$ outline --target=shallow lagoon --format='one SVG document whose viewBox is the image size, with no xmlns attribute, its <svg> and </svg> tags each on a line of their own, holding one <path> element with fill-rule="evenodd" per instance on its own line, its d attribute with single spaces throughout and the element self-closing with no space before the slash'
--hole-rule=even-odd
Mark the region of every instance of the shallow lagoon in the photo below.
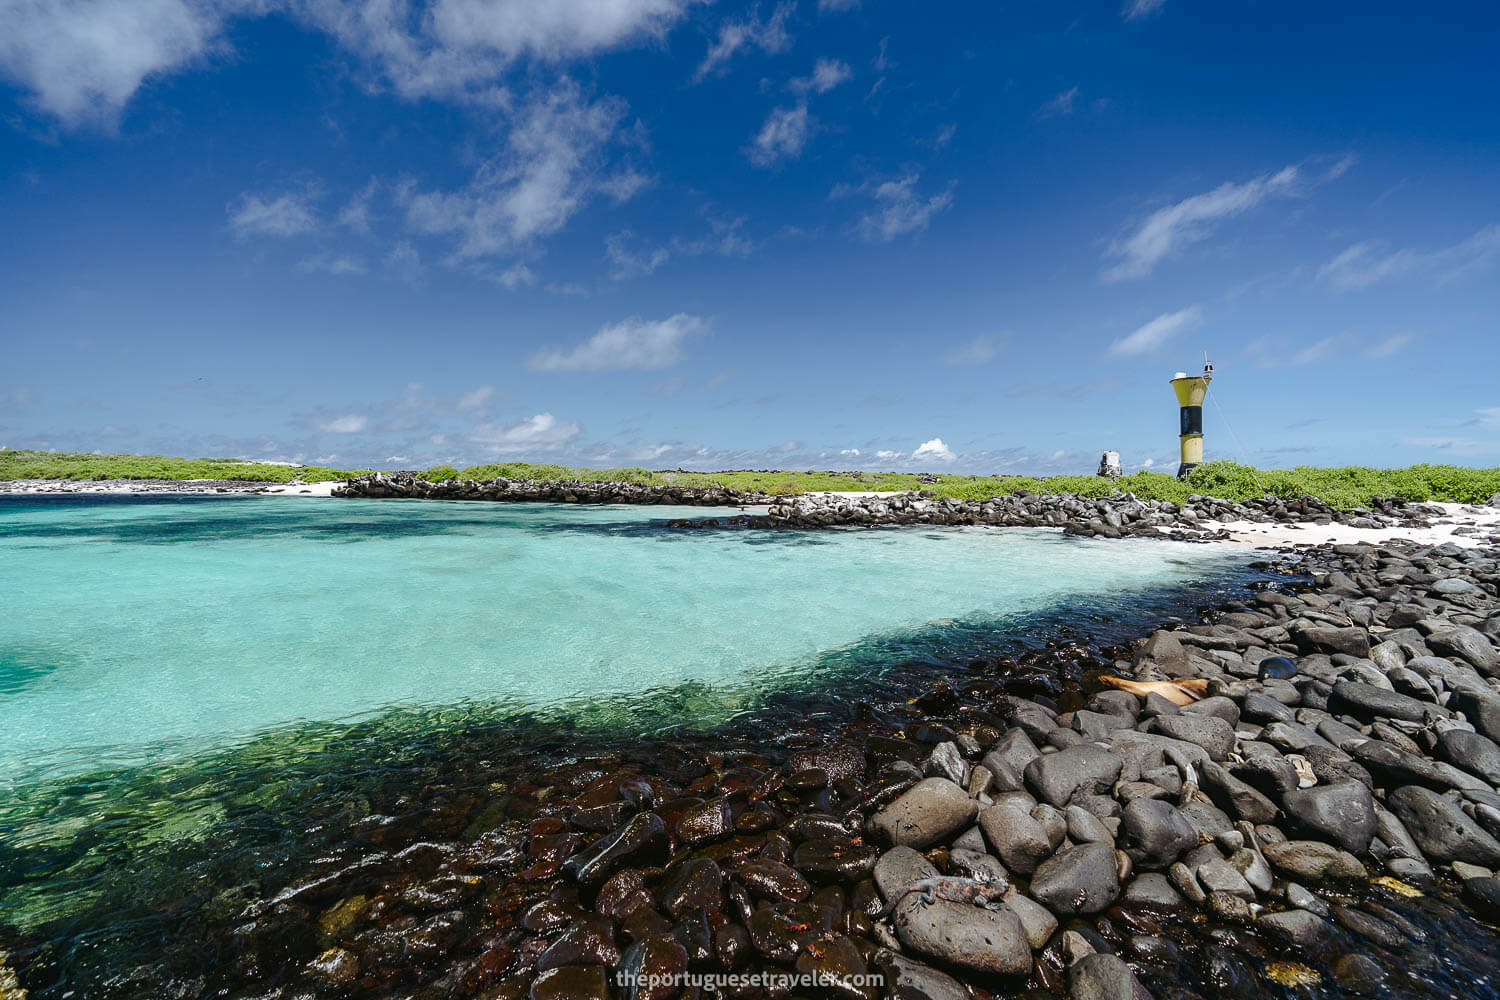
<svg viewBox="0 0 1500 1000">
<path fill-rule="evenodd" d="M 908 529 L 818 532 L 668 530 L 665 520 L 704 512 L 678 509 L 253 498 L 62 497 L 0 500 L 0 590 L 8 595 L 0 626 L 0 714 L 6 719 L 0 779 L 14 784 L 105 765 L 130 764 L 224 746 L 288 722 L 348 720 L 385 709 L 486 703 L 526 709 L 694 684 L 713 690 L 774 686 L 838 659 L 837 651 L 877 635 L 1019 618 L 1078 600 L 1128 601 L 1130 593 L 1220 574 L 1246 557 L 1205 546 L 1079 540 L 1046 530 Z"/>
</svg>

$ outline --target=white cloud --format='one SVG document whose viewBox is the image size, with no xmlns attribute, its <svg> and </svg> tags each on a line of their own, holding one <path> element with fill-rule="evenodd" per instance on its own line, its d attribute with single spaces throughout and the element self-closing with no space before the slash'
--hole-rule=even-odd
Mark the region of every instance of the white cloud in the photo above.
<svg viewBox="0 0 1500 1000">
<path fill-rule="evenodd" d="M 1165 6 L 1165 0 L 1129 0 L 1122 9 L 1122 16 L 1127 20 L 1135 20 L 1149 17 L 1160 11 Z"/>
<path fill-rule="evenodd" d="M 772 111 L 746 151 L 752 162 L 761 167 L 770 167 L 780 160 L 797 158 L 816 129 L 816 120 L 809 115 L 806 104 L 799 104 L 793 107 L 777 108 Z"/>
<path fill-rule="evenodd" d="M 1291 360 L 1292 365 L 1303 365 L 1317 362 L 1338 354 L 1338 349 L 1342 339 L 1337 336 L 1330 336 L 1313 343 L 1301 349 Z"/>
<path fill-rule="evenodd" d="M 926 196 L 917 193 L 918 174 L 913 173 L 897 180 L 887 181 L 874 186 L 864 185 L 856 190 L 870 195 L 876 203 L 875 209 L 861 216 L 856 225 L 856 230 L 863 239 L 871 243 L 887 243 L 904 234 L 925 230 L 933 218 L 952 204 L 953 184 L 938 194 Z M 836 197 L 849 193 L 848 189 L 837 187 L 833 193 Z"/>
<path fill-rule="evenodd" d="M 1354 244 L 1327 263 L 1320 271 L 1319 277 L 1340 292 L 1359 290 L 1384 281 L 1420 275 L 1433 275 L 1441 282 L 1455 280 L 1490 266 L 1500 255 L 1500 225 L 1489 225 L 1457 244 L 1429 252 L 1406 249 L 1386 252 L 1377 241 L 1367 241 Z"/>
<path fill-rule="evenodd" d="M 285 2 L 297 17 L 331 34 L 348 50 L 364 58 L 373 71 L 374 83 L 384 82 L 406 98 L 434 97 L 464 99 L 503 106 L 509 95 L 498 83 L 505 71 L 524 58 L 547 63 L 589 56 L 644 40 L 662 38 L 695 0 L 440 0 L 415 6 L 407 0 L 381 0 L 369 3 L 350 0 L 268 0 L 270 10 Z"/>
<path fill-rule="evenodd" d="M 1500 427 L 1500 407 L 1476 409 L 1475 411 L 1478 415 L 1479 423 L 1484 426 L 1489 426 Z"/>
<path fill-rule="evenodd" d="M 627 230 L 605 237 L 605 254 L 610 266 L 610 276 L 618 281 L 650 274 L 666 263 L 670 256 L 670 251 L 665 247 L 659 246 L 638 251 L 632 250 L 627 245 L 634 236 L 633 232 Z"/>
<path fill-rule="evenodd" d="M 708 323 L 700 317 L 680 313 L 663 320 L 651 321 L 635 318 L 603 326 L 594 336 L 567 351 L 554 348 L 544 349 L 527 360 L 528 367 L 541 371 L 558 372 L 664 368 L 682 360 L 685 340 L 708 331 Z"/>
<path fill-rule="evenodd" d="M 940 438 L 934 438 L 918 446 L 911 456 L 914 461 L 918 461 L 926 459 L 946 463 L 950 463 L 956 460 L 956 456 Z"/>
<path fill-rule="evenodd" d="M 319 424 L 319 429 L 332 433 L 357 433 L 366 430 L 368 426 L 368 419 L 360 415 L 351 414 L 330 419 Z"/>
<path fill-rule="evenodd" d="M 337 222 L 356 233 L 368 236 L 371 231 L 371 202 L 379 187 L 377 178 L 371 178 L 364 188 L 354 194 L 338 214 Z"/>
<path fill-rule="evenodd" d="M 394 246 L 385 259 L 386 266 L 401 280 L 413 286 L 420 285 L 423 275 L 423 266 L 419 251 L 409 242 L 401 241 Z"/>
<path fill-rule="evenodd" d="M 1154 212 L 1129 236 L 1113 242 L 1108 255 L 1117 258 L 1117 262 L 1105 268 L 1101 275 L 1107 282 L 1143 277 L 1149 274 L 1158 262 L 1209 236 L 1220 221 L 1247 211 L 1269 198 L 1296 194 L 1302 189 L 1300 169 L 1296 165 L 1237 184 L 1227 182 L 1208 192 L 1190 197 Z"/>
<path fill-rule="evenodd" d="M 852 69 L 845 63 L 836 59 L 820 58 L 816 61 L 813 71 L 809 76 L 793 78 L 788 85 L 793 92 L 804 94 L 812 92 L 822 95 L 853 78 Z"/>
<path fill-rule="evenodd" d="M 1075 108 L 1075 104 L 1080 88 L 1076 85 L 1071 88 L 1059 93 L 1041 106 L 1037 112 L 1037 117 L 1042 118 L 1073 115 Z"/>
<path fill-rule="evenodd" d="M 693 81 L 697 82 L 712 74 L 723 72 L 735 55 L 751 47 L 759 48 L 763 53 L 774 54 L 786 51 L 791 45 L 791 39 L 785 28 L 787 21 L 796 10 L 795 0 L 779 3 L 768 22 L 760 22 L 758 9 L 752 11 L 751 16 L 745 20 L 726 19 L 721 23 L 718 36 L 694 74 Z"/>
<path fill-rule="evenodd" d="M 504 104 L 508 93 L 499 85 L 503 74 L 521 59 L 548 62 L 589 56 L 641 41 L 663 38 L 697 0 L 435 0 L 417 3 L 402 0 L 5 0 L 0 38 L 0 72 L 31 92 L 35 105 L 71 125 L 92 121 L 108 124 L 146 81 L 169 74 L 226 48 L 219 39 L 230 19 L 282 13 L 329 34 L 371 67 L 371 85 L 388 86 L 407 98 L 440 97 Z M 776 51 L 785 44 L 782 25 L 791 8 L 765 25 L 755 25 L 756 43 Z"/>
<path fill-rule="evenodd" d="M 876 458 L 883 461 L 891 461 L 903 457 L 903 453 L 898 451 L 880 450 L 875 453 Z"/>
<path fill-rule="evenodd" d="M 501 427 L 486 424 L 475 428 L 469 435 L 470 441 L 494 454 L 552 450 L 568 443 L 579 435 L 581 428 L 575 421 L 559 421 L 550 412 L 535 415 Z"/>
<path fill-rule="evenodd" d="M 1410 344 L 1415 337 L 1411 334 L 1396 334 L 1373 346 L 1366 353 L 1367 357 L 1373 359 L 1381 359 L 1393 356 Z"/>
<path fill-rule="evenodd" d="M 239 239 L 254 236 L 288 237 L 309 234 L 318 228 L 317 218 L 311 205 L 314 195 L 312 191 L 300 193 L 287 193 L 274 198 L 265 197 L 246 192 L 234 203 L 227 207 L 230 228 Z"/>
<path fill-rule="evenodd" d="M 214 46 L 223 18 L 216 4 L 171 0 L 6 0 L 0 7 L 0 72 L 32 93 L 35 105 L 71 125 L 88 122 L 108 126 L 145 80 L 162 75 L 199 60 Z"/>
<path fill-rule="evenodd" d="M 481 411 L 489 400 L 494 396 L 495 390 L 493 386 L 488 384 L 476 388 L 460 396 L 456 405 L 460 411 L 471 413 Z"/>
<path fill-rule="evenodd" d="M 861 451 L 857 448 L 850 448 L 848 449 L 843 449 L 838 453 L 842 456 L 858 457 Z"/>
<path fill-rule="evenodd" d="M 1127 336 L 1113 341 L 1107 353 L 1112 356 L 1127 356 L 1143 354 L 1159 347 L 1168 339 L 1197 326 L 1202 321 L 1202 309 L 1194 305 L 1173 313 L 1163 314 L 1148 322 Z"/>
<path fill-rule="evenodd" d="M 841 12 L 851 10 L 857 8 L 860 4 L 861 0 L 818 0 L 818 9 L 820 13 L 825 12 Z"/>
<path fill-rule="evenodd" d="M 365 273 L 368 269 L 361 260 L 350 255 L 322 252 L 300 260 L 297 265 L 300 270 L 309 273 L 323 272 L 333 275 L 352 275 Z"/>
<path fill-rule="evenodd" d="M 985 364 L 997 357 L 1000 352 L 999 344 L 992 338 L 985 336 L 979 336 L 966 345 L 954 348 L 944 353 L 943 359 L 946 364 L 957 366 L 976 366 Z"/>
<path fill-rule="evenodd" d="M 615 135 L 625 110 L 623 102 L 608 98 L 589 102 L 576 84 L 566 80 L 544 96 L 515 112 L 504 152 L 482 165 L 464 189 L 406 194 L 407 222 L 416 231 L 428 234 L 450 233 L 458 237 L 457 259 L 466 260 L 511 251 L 560 230 L 588 200 L 598 194 L 627 198 L 640 187 L 638 174 L 606 175 L 605 148 Z M 635 176 L 635 183 L 619 183 Z"/>
</svg>

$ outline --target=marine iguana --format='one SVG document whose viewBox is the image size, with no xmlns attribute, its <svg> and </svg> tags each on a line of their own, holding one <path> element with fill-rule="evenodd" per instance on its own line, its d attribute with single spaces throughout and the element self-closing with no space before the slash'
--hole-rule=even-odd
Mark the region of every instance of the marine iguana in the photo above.
<svg viewBox="0 0 1500 1000">
<path fill-rule="evenodd" d="M 988 882 L 969 878 L 941 877 L 930 877 L 914 881 L 903 886 L 895 892 L 883 907 L 871 914 L 874 919 L 883 919 L 892 914 L 899 903 L 909 894 L 915 892 L 922 893 L 918 905 L 927 906 L 940 899 L 990 908 L 990 904 L 999 902 L 1010 888 L 1008 882 L 1003 877 Z"/>
</svg>

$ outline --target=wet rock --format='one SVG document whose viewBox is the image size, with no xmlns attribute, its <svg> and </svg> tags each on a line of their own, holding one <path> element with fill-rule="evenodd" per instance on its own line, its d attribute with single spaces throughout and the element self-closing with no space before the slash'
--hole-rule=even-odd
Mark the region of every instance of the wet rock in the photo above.
<svg viewBox="0 0 1500 1000">
<path fill-rule="evenodd" d="M 1107 792 L 1120 775 L 1123 765 L 1121 758 L 1106 750 L 1092 745 L 1080 745 L 1035 759 L 1026 766 L 1023 776 L 1027 787 L 1042 800 L 1055 807 L 1065 807 L 1075 794 Z"/>
<path fill-rule="evenodd" d="M 792 860 L 794 867 L 812 882 L 823 883 L 854 882 L 868 875 L 873 869 L 879 857 L 878 848 L 842 838 L 817 838 L 805 841 L 796 847 Z"/>
<path fill-rule="evenodd" d="M 969 767 L 955 742 L 946 741 L 936 745 L 924 765 L 923 772 L 925 777 L 944 778 L 960 786 L 966 785 Z"/>
<path fill-rule="evenodd" d="M 708 859 L 690 859 L 668 868 L 658 894 L 663 908 L 676 919 L 689 909 L 698 908 L 715 913 L 723 909 L 723 876 L 719 865 Z"/>
<path fill-rule="evenodd" d="M 1054 913 L 1063 916 L 1101 912 L 1114 902 L 1120 894 L 1120 881 L 1114 850 L 1107 844 L 1087 844 L 1062 850 L 1037 868 L 1030 885 L 1030 895 Z"/>
<path fill-rule="evenodd" d="M 875 816 L 871 824 L 892 846 L 906 846 L 923 849 L 958 832 L 973 821 L 978 812 L 978 805 L 959 785 L 942 778 L 926 778 L 918 783 Z"/>
<path fill-rule="evenodd" d="M 586 915 L 570 926 L 537 959 L 536 966 L 538 973 L 568 965 L 595 965 L 612 966 L 620 961 L 620 952 L 615 943 L 613 925 L 608 918 L 595 915 Z"/>
<path fill-rule="evenodd" d="M 945 973 L 886 949 L 876 952 L 874 962 L 885 975 L 888 994 L 895 1000 L 970 1000 L 967 990 L 956 980 Z"/>
<path fill-rule="evenodd" d="M 1470 878 L 1464 882 L 1463 894 L 1466 901 L 1487 920 L 1493 922 L 1500 922 L 1500 878 L 1492 877 Z"/>
<path fill-rule="evenodd" d="M 1412 943 L 1410 939 L 1391 924 L 1372 915 L 1343 905 L 1337 905 L 1332 908 L 1336 921 L 1345 928 L 1383 947 L 1390 949 L 1402 948 Z"/>
<path fill-rule="evenodd" d="M 727 969 L 734 970 L 742 967 L 748 960 L 753 947 L 748 931 L 743 925 L 736 923 L 728 923 L 715 932 L 714 941 L 715 955 L 720 965 Z"/>
<path fill-rule="evenodd" d="M 742 864 L 735 872 L 735 878 L 753 893 L 764 898 L 788 902 L 799 902 L 808 898 L 812 891 L 807 881 L 791 867 L 779 862 L 760 859 L 755 859 Z"/>
<path fill-rule="evenodd" d="M 324 951 L 309 962 L 307 967 L 310 974 L 317 978 L 334 985 L 342 985 L 350 983 L 359 975 L 359 959 L 354 953 L 339 947 L 333 947 Z M 4 995 L 4 983 L 0 980 L 0 995 Z M 24 1000 L 24 995 L 18 991 L 16 995 L 19 1000 Z"/>
<path fill-rule="evenodd" d="M 1386 977 L 1384 971 L 1376 961 L 1368 956 L 1356 953 L 1349 953 L 1338 957 L 1332 963 L 1330 968 L 1334 978 L 1345 990 L 1358 995 L 1374 996 L 1383 992 Z"/>
<path fill-rule="evenodd" d="M 1160 800 L 1138 799 L 1126 805 L 1121 818 L 1120 845 L 1136 866 L 1144 870 L 1161 870 L 1171 865 L 1184 853 L 1198 844 L 1197 832 L 1176 807 Z"/>
<path fill-rule="evenodd" d="M 897 936 L 905 947 L 959 967 L 1000 975 L 1020 975 L 1032 969 L 1031 947 L 1020 918 L 1007 906 L 1002 903 L 991 909 L 940 899 L 926 905 L 914 894 L 910 894 L 897 905 L 894 920 Z"/>
<path fill-rule="evenodd" d="M 1500 843 L 1462 811 L 1458 805 L 1426 788 L 1406 785 L 1393 791 L 1387 797 L 1387 806 L 1397 816 L 1428 859 L 1445 862 L 1457 860 L 1493 868 L 1500 866 Z"/>
<path fill-rule="evenodd" d="M 683 843 L 695 846 L 718 840 L 731 834 L 734 828 L 732 811 L 727 799 L 720 798 L 709 801 L 690 809 L 681 816 L 676 825 L 677 838 Z"/>
<path fill-rule="evenodd" d="M 865 770 L 864 757 L 856 748 L 845 743 L 838 743 L 815 749 L 800 749 L 793 753 L 789 762 L 789 769 L 793 772 L 817 768 L 823 771 L 831 783 L 862 778 Z"/>
<path fill-rule="evenodd" d="M 540 974 L 532 984 L 529 994 L 530 1000 L 611 1000 L 604 967 L 598 965 L 582 966 L 575 965 L 552 969 Z"/>
<path fill-rule="evenodd" d="M 745 924 L 753 948 L 772 963 L 787 964 L 793 962 L 801 947 L 802 939 L 808 928 L 807 924 L 797 922 L 775 909 L 763 908 L 752 913 Z"/>
<path fill-rule="evenodd" d="M 623 981 L 625 1000 L 666 1000 L 677 995 L 688 966 L 688 955 L 686 949 L 670 935 L 654 935 L 635 944 L 624 955 L 616 978 Z"/>
<path fill-rule="evenodd" d="M 1328 627 L 1296 627 L 1291 630 L 1291 637 L 1304 654 L 1319 652 L 1341 653 L 1360 658 L 1367 658 L 1370 651 L 1369 635 L 1363 628 L 1355 627 L 1340 628 Z"/>
<path fill-rule="evenodd" d="M 1293 877 L 1314 883 L 1331 880 L 1350 880 L 1363 879 L 1367 876 L 1364 867 L 1352 854 L 1330 845 L 1315 841 L 1292 840 L 1281 843 L 1264 844 L 1262 852 L 1269 863 L 1277 870 Z"/>
<path fill-rule="evenodd" d="M 1302 909 L 1293 909 L 1261 915 L 1256 921 L 1256 925 L 1299 948 L 1311 949 L 1330 936 L 1332 929 L 1328 923 L 1316 914 Z"/>
<path fill-rule="evenodd" d="M 859 949 L 852 940 L 842 935 L 831 935 L 809 944 L 797 958 L 794 966 L 797 972 L 809 976 L 816 976 L 826 994 L 848 1000 L 877 1000 L 880 992 L 869 981 L 869 970 Z"/>
<path fill-rule="evenodd" d="M 1072 1000 L 1140 1000 L 1150 996 L 1136 980 L 1128 965 L 1116 955 L 1096 953 L 1084 957 L 1069 968 L 1067 979 L 1069 992 Z"/>
<path fill-rule="evenodd" d="M 614 833 L 607 835 L 594 845 L 564 862 L 563 870 L 584 886 L 598 885 L 628 862 L 657 863 L 664 859 L 667 840 L 667 831 L 664 821 L 656 813 L 638 813 Z"/>
<path fill-rule="evenodd" d="M 1367 850 L 1376 830 L 1376 818 L 1373 798 L 1369 788 L 1357 781 L 1344 781 L 1336 784 L 1315 786 L 1309 789 L 1289 791 L 1283 796 L 1282 803 L 1287 816 L 1290 830 L 1293 834 L 1329 840 L 1350 853 L 1360 854 Z"/>
<path fill-rule="evenodd" d="M 979 816 L 979 825 L 991 847 L 1007 868 L 1022 874 L 1031 874 L 1042 861 L 1052 853 L 1052 845 L 1045 828 L 1029 814 L 1016 805 L 1002 804 L 986 808 Z"/>
</svg>

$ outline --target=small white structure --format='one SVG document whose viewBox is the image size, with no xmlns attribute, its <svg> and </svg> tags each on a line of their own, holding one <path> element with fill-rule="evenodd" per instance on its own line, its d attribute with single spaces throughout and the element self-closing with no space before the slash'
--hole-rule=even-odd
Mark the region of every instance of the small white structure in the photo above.
<svg viewBox="0 0 1500 1000">
<path fill-rule="evenodd" d="M 1097 474 L 1099 477 L 1118 478 L 1122 475 L 1122 469 L 1119 451 L 1107 451 L 1102 454 Z"/>
</svg>

